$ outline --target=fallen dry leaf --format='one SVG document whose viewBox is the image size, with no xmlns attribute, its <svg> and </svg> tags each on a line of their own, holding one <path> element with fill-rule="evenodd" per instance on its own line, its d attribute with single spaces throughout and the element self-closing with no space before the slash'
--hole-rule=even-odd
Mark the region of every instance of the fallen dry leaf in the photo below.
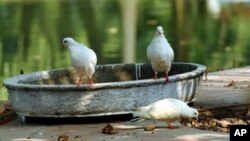
<svg viewBox="0 0 250 141">
<path fill-rule="evenodd" d="M 1 107 L 0 108 L 0 114 L 3 114 L 5 112 L 5 108 Z"/>
<path fill-rule="evenodd" d="M 200 126 L 200 123 L 196 120 L 192 120 L 191 123 L 192 126 L 196 127 Z"/>
<path fill-rule="evenodd" d="M 213 127 L 217 126 L 217 124 L 216 120 L 212 120 L 214 119 L 211 120 L 208 122 L 211 127 Z"/>
<path fill-rule="evenodd" d="M 250 119 L 250 105 L 248 108 L 248 111 L 247 111 L 245 116 L 247 116 L 245 117 Z"/>
<path fill-rule="evenodd" d="M 147 125 L 144 129 L 146 131 L 152 131 L 157 127 L 153 124 L 149 124 L 151 125 Z"/>
<path fill-rule="evenodd" d="M 247 124 L 250 125 L 250 120 L 247 120 Z"/>
<path fill-rule="evenodd" d="M 226 120 L 219 120 L 221 121 L 217 120 L 217 122 L 220 126 L 225 128 L 230 127 L 228 126 L 232 124 L 232 123 Z"/>
<path fill-rule="evenodd" d="M 247 114 L 249 110 L 249 107 L 243 107 L 241 108 L 220 108 L 205 110 L 199 111 L 199 118 L 197 122 L 197 120 L 187 121 L 182 120 L 181 123 L 181 124 L 186 126 L 200 129 L 205 130 L 211 130 L 219 132 L 229 132 L 229 125 L 250 125 L 250 121 L 248 116 L 247 118 Z"/>
<path fill-rule="evenodd" d="M 111 125 L 109 124 L 102 129 L 102 133 L 107 134 L 117 134 L 118 133 L 118 129 L 115 128 Z"/>
<path fill-rule="evenodd" d="M 205 77 L 206 82 L 208 80 L 207 75 L 208 75 L 208 71 L 207 68 L 204 75 Z"/>
<path fill-rule="evenodd" d="M 60 135 L 62 136 L 59 136 L 57 141 L 69 141 L 69 136 L 64 135 Z"/>
<path fill-rule="evenodd" d="M 233 80 L 226 86 L 229 87 L 235 87 L 236 86 L 236 82 Z"/>
</svg>

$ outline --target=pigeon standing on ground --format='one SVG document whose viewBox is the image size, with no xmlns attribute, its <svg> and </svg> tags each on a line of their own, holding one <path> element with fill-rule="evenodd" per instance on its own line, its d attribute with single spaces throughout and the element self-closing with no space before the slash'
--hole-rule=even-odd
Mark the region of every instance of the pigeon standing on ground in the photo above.
<svg viewBox="0 0 250 141">
<path fill-rule="evenodd" d="M 91 85 L 93 84 L 92 79 L 92 75 L 93 75 L 95 71 L 95 67 L 97 63 L 97 57 L 94 51 L 91 49 L 77 42 L 73 39 L 69 37 L 63 39 L 63 46 L 65 46 L 69 48 L 71 61 L 72 65 L 78 74 L 79 76 L 77 81 L 76 83 L 79 87 L 82 83 L 83 85 L 82 78 L 82 77 L 86 76 L 89 80 L 89 84 Z"/>
<path fill-rule="evenodd" d="M 167 40 L 164 35 L 164 32 L 162 26 L 157 26 L 155 33 L 155 35 L 150 44 L 148 45 L 147 50 L 147 57 L 151 64 L 155 74 L 154 75 L 154 79 L 157 79 L 157 74 L 160 72 L 165 72 L 166 83 L 167 82 L 169 81 L 168 74 L 171 68 L 171 62 L 172 62 L 174 58 L 174 54 L 173 50 Z"/>
<path fill-rule="evenodd" d="M 149 105 L 144 107 L 140 107 L 135 110 L 135 112 L 133 112 L 133 117 L 134 115 L 135 119 L 131 121 L 135 121 L 143 119 L 154 119 L 162 121 L 167 122 L 168 126 L 166 127 L 169 128 L 174 129 L 175 127 L 171 125 L 171 122 L 183 120 L 181 119 L 191 119 L 193 118 L 198 119 L 198 111 L 195 109 L 191 107 L 190 107 L 184 102 L 180 100 L 172 98 L 168 98 L 153 103 Z"/>
</svg>

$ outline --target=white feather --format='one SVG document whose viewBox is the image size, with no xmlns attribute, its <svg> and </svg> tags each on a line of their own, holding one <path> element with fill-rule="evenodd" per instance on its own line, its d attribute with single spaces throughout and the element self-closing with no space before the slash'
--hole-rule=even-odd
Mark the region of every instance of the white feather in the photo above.
<svg viewBox="0 0 250 141">
<path fill-rule="evenodd" d="M 95 71 L 95 67 L 97 63 L 97 57 L 95 53 L 92 49 L 89 48 L 84 45 L 77 42 L 73 39 L 69 37 L 63 39 L 63 44 L 69 48 L 70 53 L 70 57 L 72 65 L 79 75 L 80 77 L 87 76 L 90 80 Z"/>
<path fill-rule="evenodd" d="M 147 57 L 151 64 L 154 71 L 155 72 L 169 72 L 171 68 L 171 62 L 172 62 L 174 58 L 174 54 L 173 50 L 164 35 L 164 33 L 163 28 L 160 26 L 159 25 L 156 29 L 154 38 L 152 40 L 150 44 L 148 45 L 147 50 Z"/>
<path fill-rule="evenodd" d="M 198 111 L 195 109 L 190 107 L 184 102 L 180 100 L 172 98 L 168 98 L 166 99 L 160 100 L 149 105 L 144 107 L 140 107 L 136 109 L 136 111 L 132 114 L 136 117 L 138 117 L 146 119 L 154 119 L 170 123 L 171 122 L 177 121 L 181 119 L 198 118 Z"/>
</svg>

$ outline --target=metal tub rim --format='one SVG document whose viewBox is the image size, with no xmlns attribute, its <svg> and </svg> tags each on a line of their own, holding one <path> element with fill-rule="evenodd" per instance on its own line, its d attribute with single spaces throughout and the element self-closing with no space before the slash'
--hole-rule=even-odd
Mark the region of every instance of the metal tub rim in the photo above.
<svg viewBox="0 0 250 141">
<path fill-rule="evenodd" d="M 77 86 L 73 84 L 62 84 L 58 85 L 48 84 L 36 84 L 38 85 L 32 84 L 23 84 L 18 82 L 23 79 L 28 79 L 24 77 L 26 77 L 32 74 L 36 75 L 40 75 L 41 73 L 45 73 L 51 71 L 61 70 L 66 69 L 70 69 L 68 68 L 58 68 L 60 69 L 56 69 L 40 71 L 24 74 L 11 77 L 4 81 L 3 85 L 7 88 L 17 90 L 29 90 L 38 91 L 43 90 L 58 91 L 73 90 L 77 91 L 78 89 L 79 91 L 86 90 L 95 90 L 99 89 L 116 88 L 123 88 L 136 87 L 152 85 L 156 85 L 160 84 L 165 83 L 165 79 L 161 78 L 156 80 L 150 79 L 137 80 L 121 81 L 113 82 L 97 83 L 93 85 L 87 85 Z M 169 83 L 172 83 L 181 80 L 186 80 L 191 79 L 195 77 L 203 75 L 206 70 L 206 66 L 200 64 L 192 63 L 176 62 L 172 62 L 175 64 L 179 64 L 196 66 L 197 68 L 191 71 L 178 74 L 169 76 Z M 106 64 L 104 65 L 97 65 L 100 66 L 119 65 L 117 64 Z M 145 64 L 143 63 L 129 63 L 132 64 Z"/>
</svg>

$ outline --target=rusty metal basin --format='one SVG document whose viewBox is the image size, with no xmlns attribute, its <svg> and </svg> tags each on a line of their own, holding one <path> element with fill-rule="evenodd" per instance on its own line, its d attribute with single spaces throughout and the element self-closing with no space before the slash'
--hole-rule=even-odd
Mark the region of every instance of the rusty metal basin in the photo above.
<svg viewBox="0 0 250 141">
<path fill-rule="evenodd" d="M 166 83 L 163 74 L 159 74 L 161 78 L 156 80 L 152 79 L 154 74 L 150 64 L 146 63 L 136 64 L 118 64 L 96 65 L 96 71 L 93 77 L 95 84 L 91 86 L 87 84 L 77 87 L 74 83 L 77 77 L 75 71 L 71 68 L 66 68 L 42 71 L 25 74 L 12 77 L 4 81 L 4 84 L 8 91 L 10 101 L 14 109 L 24 122 L 25 117 L 84 117 L 126 113 L 132 110 L 136 107 L 146 105 L 164 98 L 176 98 L 188 102 L 194 102 L 200 89 L 202 77 L 207 67 L 199 64 L 189 63 L 173 62 L 169 78 L 170 82 Z"/>
</svg>

